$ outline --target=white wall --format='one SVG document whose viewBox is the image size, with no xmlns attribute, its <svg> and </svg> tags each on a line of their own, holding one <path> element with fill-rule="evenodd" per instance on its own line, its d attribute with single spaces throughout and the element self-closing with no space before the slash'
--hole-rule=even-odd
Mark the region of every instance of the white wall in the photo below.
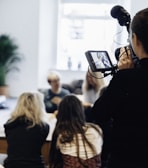
<svg viewBox="0 0 148 168">
<path fill-rule="evenodd" d="M 140 10 L 148 7 L 148 1 L 146 0 L 131 0 L 131 17 L 132 17 Z"/>
<path fill-rule="evenodd" d="M 24 59 L 21 64 L 20 67 L 20 73 L 16 72 L 15 74 L 9 74 L 8 78 L 8 82 L 7 82 L 10 88 L 10 96 L 14 96 L 15 97 L 19 95 L 22 91 L 34 90 L 37 88 L 38 70 L 37 72 L 38 66 L 38 55 L 39 57 L 38 51 L 39 29 L 39 0 L 0 0 L 0 34 L 4 33 L 8 34 L 13 38 L 15 38 L 17 43 L 19 46 L 19 52 L 24 55 Z"/>
<path fill-rule="evenodd" d="M 40 13 L 39 20 L 40 18 L 39 29 L 39 59 L 38 78 L 38 88 L 45 87 L 45 85 L 47 85 L 46 79 L 47 75 L 47 72 L 51 69 L 55 68 L 56 63 L 57 47 L 57 29 L 58 11 L 58 0 L 40 0 Z"/>
</svg>

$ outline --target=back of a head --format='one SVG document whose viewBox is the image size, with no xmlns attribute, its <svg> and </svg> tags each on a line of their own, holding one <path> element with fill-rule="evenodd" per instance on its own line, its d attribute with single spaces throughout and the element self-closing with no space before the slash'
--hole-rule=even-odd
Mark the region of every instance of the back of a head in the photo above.
<svg viewBox="0 0 148 168">
<path fill-rule="evenodd" d="M 132 34 L 133 33 L 135 33 L 136 34 L 138 38 L 141 42 L 146 53 L 148 54 L 148 8 L 144 8 L 146 9 L 141 10 L 138 12 L 136 14 L 133 18 L 131 25 Z"/>
<path fill-rule="evenodd" d="M 94 89 L 97 93 L 99 90 L 99 89 L 105 85 L 104 79 L 102 78 L 102 74 L 99 72 L 92 72 L 94 73 L 87 72 L 86 77 L 86 81 L 85 79 L 83 87 L 87 90 Z"/>
<path fill-rule="evenodd" d="M 82 103 L 76 96 L 71 94 L 72 95 L 68 95 L 64 97 L 59 105 L 57 119 L 59 122 L 72 123 L 70 124 L 78 122 L 83 125 L 85 121 L 84 113 L 84 109 L 83 108 Z"/>
<path fill-rule="evenodd" d="M 33 110 L 34 112 L 35 108 L 37 111 L 37 108 L 44 108 L 43 105 L 44 107 L 43 102 L 43 95 L 41 93 L 37 92 L 25 92 L 23 93 L 19 96 L 17 106 L 21 108 L 20 109 L 22 108 L 27 109 L 32 111 Z"/>
<path fill-rule="evenodd" d="M 41 121 L 43 116 L 43 114 L 45 111 L 45 106 L 43 100 L 43 95 L 41 93 L 37 92 L 25 92 L 23 93 L 19 96 L 19 97 L 15 108 L 13 113 L 12 114 L 12 118 L 16 119 L 17 118 L 21 117 L 25 117 L 26 119 L 31 121 L 33 123 L 37 123 L 38 125 Z"/>
</svg>

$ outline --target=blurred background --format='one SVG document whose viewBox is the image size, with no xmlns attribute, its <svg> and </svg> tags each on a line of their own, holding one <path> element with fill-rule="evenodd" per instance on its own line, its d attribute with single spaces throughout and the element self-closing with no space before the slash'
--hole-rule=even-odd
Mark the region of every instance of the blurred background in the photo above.
<svg viewBox="0 0 148 168">
<path fill-rule="evenodd" d="M 125 26 L 120 26 L 117 20 L 111 17 L 110 12 L 115 5 L 121 5 L 130 13 L 131 17 L 139 10 L 148 6 L 147 0 L 93 0 L 0 0 L 0 34 L 7 34 L 14 38 L 19 47 L 19 51 L 24 57 L 23 61 L 19 64 L 20 72 L 14 73 L 10 73 L 7 77 L 7 83 L 9 86 L 9 95 L 16 98 L 22 92 L 32 90 L 36 90 L 40 88 L 47 88 L 48 84 L 46 80 L 47 74 L 49 70 L 56 70 L 60 72 L 64 83 L 68 83 L 75 79 L 84 79 L 88 67 L 88 63 L 84 54 L 85 51 L 90 50 L 107 50 L 113 63 L 116 64 L 116 60 L 114 54 L 116 48 L 123 46 L 127 44 L 128 33 Z M 106 78 L 106 82 L 110 81 Z"/>
</svg>

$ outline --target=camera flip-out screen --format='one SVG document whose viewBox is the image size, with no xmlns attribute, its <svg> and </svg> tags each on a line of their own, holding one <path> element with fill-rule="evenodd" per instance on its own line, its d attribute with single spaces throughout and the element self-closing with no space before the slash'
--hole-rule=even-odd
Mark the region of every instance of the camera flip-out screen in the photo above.
<svg viewBox="0 0 148 168">
<path fill-rule="evenodd" d="M 85 54 L 88 61 L 90 67 L 93 72 L 102 71 L 100 72 L 109 71 L 113 69 L 113 66 L 107 51 L 95 51 L 91 50 L 93 51 L 86 51 Z"/>
</svg>

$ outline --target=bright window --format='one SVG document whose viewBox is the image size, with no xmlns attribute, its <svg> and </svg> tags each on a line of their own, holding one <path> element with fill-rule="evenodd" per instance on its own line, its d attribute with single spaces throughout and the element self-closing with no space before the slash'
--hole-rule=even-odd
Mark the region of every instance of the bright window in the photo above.
<svg viewBox="0 0 148 168">
<path fill-rule="evenodd" d="M 115 49 L 116 45 L 114 42 L 114 37 L 117 31 L 117 24 L 115 19 L 113 19 L 110 15 L 110 11 L 114 4 L 103 4 L 71 3 L 63 3 L 62 5 L 62 9 L 60 15 L 59 24 L 58 31 L 59 29 L 58 36 L 58 45 L 57 68 L 59 69 L 68 70 L 87 70 L 88 67 L 88 63 L 85 56 L 85 51 L 90 50 L 107 50 L 113 62 L 114 62 L 113 54 Z"/>
</svg>

